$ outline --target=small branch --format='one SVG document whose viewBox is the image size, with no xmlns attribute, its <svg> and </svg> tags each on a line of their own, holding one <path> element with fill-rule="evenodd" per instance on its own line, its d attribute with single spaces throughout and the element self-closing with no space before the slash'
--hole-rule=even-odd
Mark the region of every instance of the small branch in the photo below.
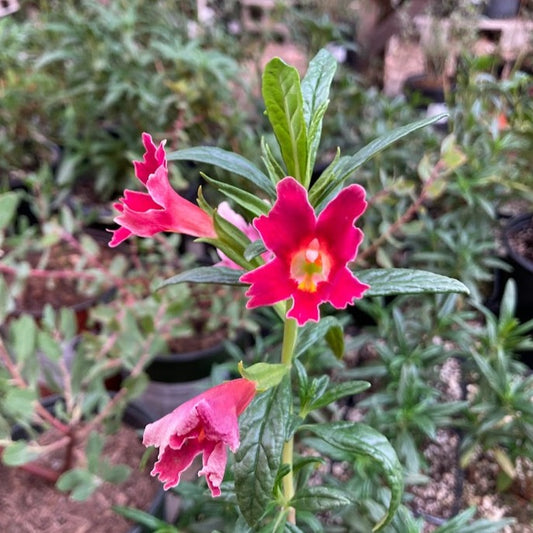
<svg viewBox="0 0 533 533">
<path fill-rule="evenodd" d="M 4 344 L 2 339 L 0 337 L 0 360 L 4 365 L 8 371 L 16 387 L 23 389 L 27 389 L 28 385 L 11 359 Z M 69 427 L 61 422 L 45 409 L 38 401 L 35 405 L 35 413 L 42 421 L 46 421 L 62 433 L 65 434 L 69 432 Z"/>
<path fill-rule="evenodd" d="M 363 261 L 370 256 L 375 254 L 379 248 L 390 236 L 394 234 L 415 215 L 426 198 L 428 189 L 435 181 L 439 177 L 440 173 L 445 167 L 444 161 L 439 161 L 434 167 L 430 176 L 424 184 L 419 196 L 413 203 L 393 224 L 388 227 L 386 231 L 382 234 L 366 249 L 357 256 L 357 261 Z"/>
<path fill-rule="evenodd" d="M 51 468 L 33 462 L 18 466 L 19 470 L 20 469 L 47 480 L 55 484 L 59 478 L 61 474 Z"/>
</svg>

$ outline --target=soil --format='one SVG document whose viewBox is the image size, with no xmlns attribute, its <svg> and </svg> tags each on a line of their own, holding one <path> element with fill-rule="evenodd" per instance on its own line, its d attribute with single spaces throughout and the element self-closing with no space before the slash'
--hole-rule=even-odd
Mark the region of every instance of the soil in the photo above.
<svg viewBox="0 0 533 533">
<path fill-rule="evenodd" d="M 64 307 L 86 307 L 95 299 L 87 293 L 80 284 L 80 280 L 74 277 L 67 277 L 56 279 L 32 276 L 25 281 L 23 292 L 16 298 L 17 311 L 26 312 L 38 316 L 42 311 L 44 304 L 49 303 L 55 310 Z M 71 271 L 77 269 L 84 259 L 76 248 L 68 243 L 61 241 L 51 247 L 49 258 L 44 269 L 50 271 L 67 270 Z M 97 261 L 98 266 L 109 264 L 116 255 L 115 251 L 102 245 L 99 250 Z M 36 251 L 28 254 L 26 260 L 32 268 L 40 268 L 39 263 L 43 254 Z"/>
<path fill-rule="evenodd" d="M 161 486 L 157 480 L 148 474 L 154 460 L 148 460 L 144 471 L 138 468 L 145 450 L 135 430 L 125 425 L 118 432 L 107 438 L 103 454 L 114 464 L 127 464 L 132 469 L 131 474 L 127 481 L 119 485 L 103 483 L 90 498 L 82 502 L 71 500 L 67 494 L 59 491 L 49 482 L 25 471 L 0 465 L 0 509 L 0 532 L 5 533 L 99 533 L 121 533 L 130 531 L 134 524 L 113 511 L 112 505 L 125 506 L 148 510 Z M 56 438 L 45 433 L 42 439 Z"/>
</svg>

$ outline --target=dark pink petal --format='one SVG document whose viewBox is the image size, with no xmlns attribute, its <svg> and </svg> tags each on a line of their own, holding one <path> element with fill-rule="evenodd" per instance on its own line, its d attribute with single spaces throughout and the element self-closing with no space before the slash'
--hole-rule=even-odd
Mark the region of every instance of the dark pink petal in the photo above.
<svg viewBox="0 0 533 533">
<path fill-rule="evenodd" d="M 216 237 L 216 234 L 211 216 L 196 205 L 182 197 L 171 187 L 168 178 L 168 171 L 165 167 L 161 166 L 147 180 L 146 185 L 150 195 L 156 203 L 163 207 L 169 218 L 169 226 L 165 230 L 200 237 Z"/>
<path fill-rule="evenodd" d="M 131 231 L 124 227 L 120 227 L 116 230 L 111 231 L 113 235 L 109 243 L 109 247 L 116 247 L 132 235 Z"/>
<path fill-rule="evenodd" d="M 126 189 L 124 192 L 124 198 L 121 199 L 122 203 L 126 205 L 130 210 L 135 211 L 141 213 L 153 209 L 159 210 L 162 209 L 162 206 L 154 201 L 150 194 Z"/>
<path fill-rule="evenodd" d="M 181 473 L 191 465 L 195 457 L 203 452 L 203 445 L 196 440 L 187 440 L 184 444 L 178 451 L 167 446 L 160 455 L 151 472 L 152 476 L 159 476 L 159 480 L 164 483 L 163 488 L 166 490 L 178 484 L 180 480 Z"/>
<path fill-rule="evenodd" d="M 205 476 L 207 483 L 213 497 L 217 497 L 221 495 L 220 486 L 223 480 L 227 461 L 227 453 L 225 445 L 222 443 L 218 443 L 211 447 L 205 447 L 203 455 L 203 468 L 198 472 L 198 476 L 203 475 Z"/>
<path fill-rule="evenodd" d="M 266 247 L 280 257 L 286 257 L 305 241 L 310 240 L 309 236 L 314 232 L 316 221 L 314 211 L 307 198 L 307 190 L 292 177 L 286 177 L 277 184 L 277 199 L 268 215 L 261 216 L 254 221 L 254 225 L 261 235 Z"/>
<path fill-rule="evenodd" d="M 354 228 L 354 221 L 366 210 L 365 191 L 360 185 L 351 185 L 344 189 L 333 199 L 329 203 L 319 215 L 317 223 L 317 236 L 321 242 L 326 243 L 329 254 L 338 263 L 343 264 L 354 259 L 357 253 L 357 249 L 363 237 L 362 232 Z"/>
<path fill-rule="evenodd" d="M 293 305 L 287 314 L 287 317 L 294 318 L 301 327 L 308 321 L 319 321 L 319 305 L 323 301 L 320 297 L 320 293 L 316 292 L 314 293 L 298 290 L 293 293 Z"/>
<path fill-rule="evenodd" d="M 146 150 L 142 161 L 134 161 L 133 163 L 135 170 L 135 174 L 140 181 L 145 184 L 151 174 L 155 172 L 160 166 L 167 166 L 164 148 L 166 141 L 164 139 L 157 148 L 154 143 L 151 136 L 147 133 L 142 133 L 142 140 Z"/>
<path fill-rule="evenodd" d="M 369 287 L 368 285 L 361 282 L 357 279 L 347 267 L 345 267 L 338 270 L 330 281 L 330 290 L 328 300 L 335 308 L 340 309 L 344 308 L 349 304 L 353 303 L 354 300 L 362 297 L 364 293 Z"/>
<path fill-rule="evenodd" d="M 252 308 L 260 306 L 267 306 L 289 298 L 297 286 L 296 282 L 289 278 L 289 267 L 278 258 L 275 258 L 268 263 L 260 267 L 241 276 L 240 281 L 244 283 L 250 283 L 251 285 L 245 294 L 250 298 L 247 303 L 247 308 Z"/>
</svg>

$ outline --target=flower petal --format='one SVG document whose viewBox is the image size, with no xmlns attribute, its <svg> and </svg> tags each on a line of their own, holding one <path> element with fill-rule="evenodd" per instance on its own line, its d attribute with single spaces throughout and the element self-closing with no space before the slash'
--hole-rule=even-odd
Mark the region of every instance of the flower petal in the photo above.
<svg viewBox="0 0 533 533">
<path fill-rule="evenodd" d="M 241 276 L 240 282 L 252 284 L 244 294 L 250 298 L 247 303 L 247 308 L 252 308 L 260 306 L 267 306 L 288 299 L 296 288 L 297 284 L 290 277 L 289 268 L 282 260 L 275 258 L 268 263 L 260 267 Z"/>
<path fill-rule="evenodd" d="M 318 322 L 320 317 L 319 312 L 319 305 L 323 301 L 320 297 L 320 293 L 316 292 L 315 293 L 298 290 L 293 294 L 293 304 L 291 308 L 287 313 L 287 317 L 294 318 L 301 327 L 308 321 L 313 321 Z"/>
<path fill-rule="evenodd" d="M 151 136 L 147 133 L 142 133 L 142 140 L 145 147 L 145 153 L 142 161 L 134 161 L 133 163 L 135 170 L 135 174 L 140 181 L 145 184 L 151 174 L 155 172 L 160 166 L 167 166 L 164 148 L 166 142 L 164 139 L 156 148 Z"/>
<path fill-rule="evenodd" d="M 362 297 L 364 293 L 369 287 L 369 285 L 363 283 L 358 280 L 347 267 L 345 267 L 335 272 L 334 279 L 330 279 L 328 300 L 336 309 L 343 309 L 349 304 L 353 303 L 354 300 Z"/>
<path fill-rule="evenodd" d="M 211 447 L 205 446 L 203 456 L 203 468 L 198 472 L 198 476 L 204 475 L 206 479 L 209 488 L 213 497 L 217 497 L 221 495 L 220 486 L 223 480 L 227 461 L 227 453 L 225 445 L 222 443 L 218 443 Z"/>
<path fill-rule="evenodd" d="M 306 189 L 292 177 L 286 177 L 277 184 L 277 199 L 268 215 L 262 215 L 254 221 L 254 225 L 261 235 L 267 249 L 271 250 L 276 256 L 286 257 L 314 231 L 316 223 L 314 211 L 308 200 Z"/>
<path fill-rule="evenodd" d="M 158 476 L 160 481 L 164 483 L 163 489 L 167 490 L 172 487 L 177 485 L 180 481 L 181 473 L 191 465 L 195 457 L 201 453 L 204 448 L 202 444 L 196 440 L 187 440 L 184 444 L 178 451 L 167 446 L 160 455 L 151 472 L 152 476 Z"/>
<path fill-rule="evenodd" d="M 357 253 L 357 249 L 363 237 L 362 232 L 354 227 L 355 220 L 365 211 L 367 204 L 365 200 L 365 191 L 360 185 L 350 185 L 344 189 L 334 198 L 328 204 L 318 217 L 316 233 L 321 243 L 326 243 L 329 253 L 337 262 L 343 264 L 354 259 Z"/>
</svg>

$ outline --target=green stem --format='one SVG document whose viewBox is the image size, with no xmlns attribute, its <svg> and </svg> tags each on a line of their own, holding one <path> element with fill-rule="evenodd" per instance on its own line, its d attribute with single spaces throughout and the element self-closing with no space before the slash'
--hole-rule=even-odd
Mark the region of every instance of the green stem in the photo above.
<svg viewBox="0 0 533 533">
<path fill-rule="evenodd" d="M 281 359 L 281 363 L 291 365 L 298 333 L 298 326 L 296 320 L 287 317 L 285 320 Z M 291 467 L 289 472 L 283 477 L 283 490 L 285 502 L 290 502 L 293 497 L 295 492 L 294 486 L 293 467 L 293 456 L 294 440 L 292 436 L 289 440 L 284 443 L 282 454 L 282 463 L 287 464 Z M 294 507 L 289 507 L 287 519 L 290 523 L 296 524 L 296 515 Z"/>
</svg>

